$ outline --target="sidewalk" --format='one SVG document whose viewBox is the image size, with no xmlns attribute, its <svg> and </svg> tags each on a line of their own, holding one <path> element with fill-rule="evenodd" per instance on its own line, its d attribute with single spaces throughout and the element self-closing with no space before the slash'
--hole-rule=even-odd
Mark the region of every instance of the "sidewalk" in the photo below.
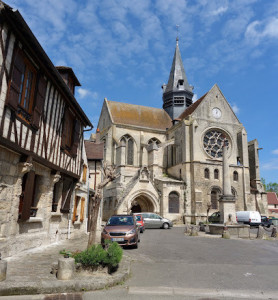
<svg viewBox="0 0 278 300">
<path fill-rule="evenodd" d="M 11 295 L 21 295 L 61 293 L 68 292 L 66 293 L 100 289 L 120 283 L 127 278 L 130 272 L 130 262 L 128 258 L 124 256 L 117 271 L 111 275 L 104 273 L 98 273 L 82 275 L 76 273 L 74 279 L 66 281 L 58 280 L 54 274 L 51 274 L 52 266 L 58 263 L 58 259 L 63 256 L 58 252 L 64 249 L 73 251 L 86 249 L 88 238 L 87 234 L 77 239 L 66 240 L 49 246 L 25 251 L 16 256 L 5 259 L 8 261 L 7 276 L 5 281 L 0 282 L 0 296 Z"/>
</svg>

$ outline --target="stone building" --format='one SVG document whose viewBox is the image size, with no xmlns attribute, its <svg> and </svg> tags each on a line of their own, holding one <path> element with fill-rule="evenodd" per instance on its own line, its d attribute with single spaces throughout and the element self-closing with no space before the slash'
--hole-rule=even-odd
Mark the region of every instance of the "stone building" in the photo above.
<svg viewBox="0 0 278 300">
<path fill-rule="evenodd" d="M 83 137 L 83 128 L 92 125 L 74 97 L 74 87 L 80 85 L 74 73 L 71 68 L 61 67 L 55 68 L 50 60 L 18 11 L 14 10 L 0 0 L 0 62 L 1 66 L 0 81 L 0 251 L 3 257 L 10 256 L 23 250 L 55 242 L 86 231 L 86 221 L 88 190 L 88 180 L 87 163 Z"/>
<path fill-rule="evenodd" d="M 222 147 L 224 143 L 228 144 L 228 158 L 230 177 L 232 185 L 231 192 L 235 197 L 235 204 L 236 210 L 259 210 L 262 214 L 268 215 L 266 195 L 260 182 L 257 140 L 248 142 L 246 130 L 233 111 L 220 89 L 216 84 L 204 95 L 193 104 L 193 87 L 189 85 L 182 62 L 177 38 L 175 52 L 168 82 L 162 85 L 163 93 L 163 108 L 160 109 L 104 100 L 98 125 L 101 139 L 104 143 L 104 160 L 116 165 L 120 174 L 118 178 L 105 189 L 103 206 L 104 216 L 106 220 L 112 213 L 126 213 L 142 211 L 156 212 L 163 216 L 178 222 L 198 222 L 205 219 L 209 208 L 209 214 L 219 210 L 219 199 L 222 194 L 223 179 L 222 164 Z"/>
</svg>

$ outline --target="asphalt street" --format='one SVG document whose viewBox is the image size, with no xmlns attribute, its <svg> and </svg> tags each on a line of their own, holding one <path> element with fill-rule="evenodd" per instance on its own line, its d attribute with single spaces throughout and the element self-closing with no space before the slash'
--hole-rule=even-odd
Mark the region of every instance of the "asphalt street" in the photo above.
<svg viewBox="0 0 278 300">
<path fill-rule="evenodd" d="M 69 300 L 80 299 L 87 300 L 120 299 L 186 299 L 190 300 L 243 299 L 278 299 L 278 240 L 234 239 L 229 240 L 205 235 L 197 237 L 184 236 L 183 227 L 176 227 L 169 230 L 157 229 L 148 229 L 141 236 L 141 241 L 138 249 L 124 249 L 124 253 L 131 258 L 131 276 L 127 281 L 116 287 L 92 292 L 86 291 L 82 294 L 68 295 L 64 298 L 57 297 L 52 299 L 65 299 Z M 43 299 L 23 296 L 16 298 L 4 297 L 0 300 L 12 299 L 16 300 Z"/>
</svg>

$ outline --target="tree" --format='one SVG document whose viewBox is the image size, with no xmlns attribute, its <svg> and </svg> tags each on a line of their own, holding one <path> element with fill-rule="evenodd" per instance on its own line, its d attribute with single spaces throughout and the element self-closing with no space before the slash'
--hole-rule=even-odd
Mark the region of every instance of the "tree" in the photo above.
<svg viewBox="0 0 278 300">
<path fill-rule="evenodd" d="M 88 244 L 87 248 L 91 247 L 92 245 L 96 243 L 97 224 L 98 220 L 99 211 L 101 200 L 103 196 L 103 188 L 108 184 L 119 176 L 119 174 L 116 174 L 116 169 L 114 165 L 107 165 L 104 161 L 102 168 L 101 167 L 102 177 L 103 177 L 102 182 L 98 184 L 97 188 L 94 195 L 91 200 L 89 206 L 89 233 L 90 231 L 89 237 Z"/>
<path fill-rule="evenodd" d="M 266 183 L 265 179 L 263 178 L 261 178 L 261 182 L 262 182 L 265 188 L 266 192 L 275 192 L 277 195 L 278 197 L 278 183 L 270 182 L 271 183 Z"/>
</svg>

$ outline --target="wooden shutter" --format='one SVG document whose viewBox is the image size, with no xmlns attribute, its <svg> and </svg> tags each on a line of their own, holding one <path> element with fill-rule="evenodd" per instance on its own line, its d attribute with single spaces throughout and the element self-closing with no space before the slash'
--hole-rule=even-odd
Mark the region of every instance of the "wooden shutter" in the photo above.
<svg viewBox="0 0 278 300">
<path fill-rule="evenodd" d="M 23 198 L 23 203 L 21 216 L 21 220 L 24 221 L 28 220 L 30 217 L 30 211 L 33 200 L 35 184 L 35 173 L 34 171 L 30 171 L 27 175 L 26 181 L 23 193 L 24 193 Z"/>
<path fill-rule="evenodd" d="M 35 129 L 37 129 L 39 128 L 40 120 L 43 110 L 43 108 L 45 100 L 46 91 L 47 83 L 43 76 L 40 76 L 40 78 L 38 84 L 37 92 L 36 96 L 36 100 L 32 118 L 32 124 Z"/>
<path fill-rule="evenodd" d="M 63 122 L 63 126 L 61 140 L 61 148 L 64 149 L 66 148 L 67 133 L 67 129 L 69 116 L 69 110 L 66 106 L 64 110 Z"/>
<path fill-rule="evenodd" d="M 76 220 L 77 210 L 77 206 L 79 198 L 78 196 L 75 196 L 74 207 L 72 218 L 72 220 L 73 224 Z"/>
<path fill-rule="evenodd" d="M 73 182 L 69 180 L 65 179 L 63 183 L 62 199 L 62 203 L 61 210 L 59 210 L 63 213 L 69 213 L 70 209 L 70 205 L 73 188 Z"/>
<path fill-rule="evenodd" d="M 84 217 L 85 205 L 85 199 L 83 196 L 81 199 L 80 217 L 80 222 L 83 222 L 84 221 Z"/>
<path fill-rule="evenodd" d="M 24 60 L 21 53 L 19 49 L 16 49 L 17 52 L 15 56 L 12 73 L 9 89 L 6 101 L 6 103 L 11 109 L 16 110 L 17 110 L 18 105 L 19 101 L 20 88 L 22 79 L 24 75 L 25 69 L 25 65 Z"/>
<path fill-rule="evenodd" d="M 84 164 L 83 167 L 83 172 L 82 181 L 85 182 L 86 182 L 87 178 L 87 165 Z"/>
<path fill-rule="evenodd" d="M 71 149 L 71 153 L 74 158 L 77 154 L 77 151 L 80 139 L 80 130 L 81 126 L 79 120 L 75 120 L 73 136 L 73 144 Z"/>
</svg>

